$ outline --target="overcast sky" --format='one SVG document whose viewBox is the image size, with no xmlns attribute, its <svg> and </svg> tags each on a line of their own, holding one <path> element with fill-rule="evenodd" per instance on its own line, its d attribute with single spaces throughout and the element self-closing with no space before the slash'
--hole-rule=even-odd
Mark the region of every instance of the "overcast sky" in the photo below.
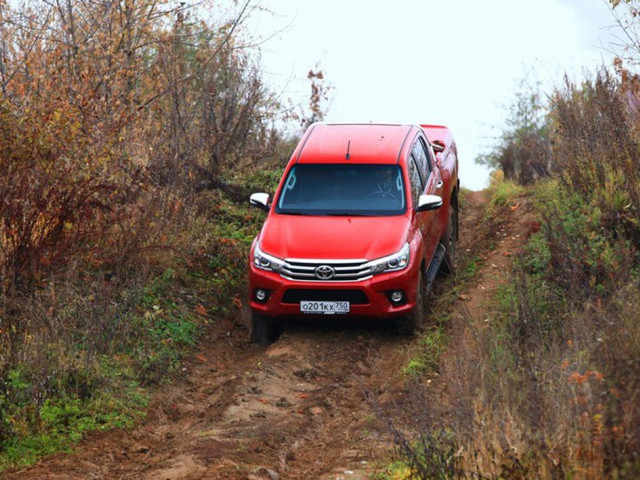
<svg viewBox="0 0 640 480">
<path fill-rule="evenodd" d="M 261 4 L 273 13 L 259 13 L 251 20 L 250 29 L 264 38 L 279 32 L 262 45 L 262 61 L 267 81 L 286 98 L 307 103 L 309 88 L 305 73 L 318 62 L 332 88 L 327 121 L 376 121 L 410 123 L 444 123 L 453 130 L 459 149 L 462 183 L 467 188 L 482 189 L 488 180 L 488 171 L 472 162 L 477 155 L 488 150 L 505 119 L 506 111 L 518 83 L 528 71 L 547 87 L 559 82 L 565 70 L 576 77 L 585 68 L 592 70 L 603 63 L 611 64 L 611 55 L 606 48 L 611 40 L 613 19 L 604 0 L 448 0 L 399 0 L 388 2 L 365 0 L 261 0 Z"/>
</svg>

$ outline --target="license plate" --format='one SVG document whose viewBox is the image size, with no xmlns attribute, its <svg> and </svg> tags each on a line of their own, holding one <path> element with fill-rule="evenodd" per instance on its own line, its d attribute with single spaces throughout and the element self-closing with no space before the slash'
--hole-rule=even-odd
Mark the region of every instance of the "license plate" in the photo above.
<svg viewBox="0 0 640 480">
<path fill-rule="evenodd" d="M 324 314 L 328 315 L 335 314 L 345 314 L 350 312 L 350 303 L 345 301 L 300 301 L 300 308 L 302 313 L 313 314 Z"/>
</svg>

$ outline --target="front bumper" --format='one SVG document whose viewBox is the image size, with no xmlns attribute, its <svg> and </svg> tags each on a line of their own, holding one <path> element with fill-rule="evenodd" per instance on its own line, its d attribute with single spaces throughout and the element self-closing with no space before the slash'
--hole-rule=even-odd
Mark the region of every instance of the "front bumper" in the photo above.
<svg viewBox="0 0 640 480">
<path fill-rule="evenodd" d="M 379 274 L 364 280 L 349 282 L 311 281 L 300 281 L 285 279 L 278 273 L 258 269 L 250 263 L 249 282 L 249 304 L 252 310 L 264 316 L 289 318 L 298 317 L 326 317 L 326 315 L 310 315 L 301 313 L 299 300 L 350 300 L 350 312 L 340 316 L 357 317 L 366 317 L 374 319 L 389 319 L 407 314 L 413 309 L 416 299 L 416 291 L 419 267 L 414 263 L 402 271 Z M 404 292 L 406 303 L 399 305 L 392 304 L 389 297 L 390 291 L 400 290 Z M 256 289 L 267 290 L 268 298 L 263 302 L 256 301 L 254 293 Z"/>
</svg>

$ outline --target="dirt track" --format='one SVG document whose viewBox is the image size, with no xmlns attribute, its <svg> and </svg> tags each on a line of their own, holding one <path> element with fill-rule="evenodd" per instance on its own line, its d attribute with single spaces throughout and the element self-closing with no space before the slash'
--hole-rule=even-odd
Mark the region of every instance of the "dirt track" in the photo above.
<svg viewBox="0 0 640 480">
<path fill-rule="evenodd" d="M 72 454 L 62 454 L 46 459 L 33 468 L 7 474 L 7 478 L 80 479 L 270 479 L 351 479 L 368 478 L 390 454 L 391 440 L 368 399 L 385 406 L 397 402 L 407 391 L 402 372 L 415 341 L 396 335 L 389 327 L 341 322 L 288 325 L 282 338 L 267 349 L 246 344 L 246 330 L 241 321 L 228 320 L 217 325 L 197 356 L 185 364 L 185 379 L 157 394 L 145 423 L 133 432 L 111 432 L 90 437 Z M 467 195 L 466 207 L 461 213 L 460 250 L 467 258 L 482 257 L 482 265 L 472 283 L 454 306 L 454 324 L 450 352 L 446 355 L 440 382 L 446 382 L 447 371 L 464 338 L 462 320 L 470 311 L 473 318 L 481 318 L 487 299 L 499 280 L 497 274 L 506 268 L 510 255 L 524 239 L 521 208 L 507 214 L 501 231 L 490 232 L 481 218 L 485 200 L 483 191 Z"/>
</svg>

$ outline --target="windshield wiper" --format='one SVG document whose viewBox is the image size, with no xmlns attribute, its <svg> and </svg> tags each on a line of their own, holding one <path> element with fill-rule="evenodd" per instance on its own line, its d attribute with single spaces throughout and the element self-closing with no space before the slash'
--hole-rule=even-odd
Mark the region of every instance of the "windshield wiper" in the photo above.
<svg viewBox="0 0 640 480">
<path fill-rule="evenodd" d="M 298 215 L 302 216 L 306 215 L 310 215 L 310 214 L 306 212 L 296 211 L 281 210 L 277 212 L 278 214 L 291 215 Z"/>
<path fill-rule="evenodd" d="M 306 211 L 284 210 L 280 210 L 276 212 L 279 214 L 288 215 L 311 216 L 331 216 L 354 217 L 375 216 L 379 216 L 379 213 L 365 213 L 341 212 L 334 212 L 312 211 Z"/>
<path fill-rule="evenodd" d="M 346 216 L 350 217 L 369 216 L 375 216 L 375 214 L 358 213 L 344 212 L 334 212 L 330 213 L 326 213 L 322 215 L 329 216 Z"/>
</svg>

